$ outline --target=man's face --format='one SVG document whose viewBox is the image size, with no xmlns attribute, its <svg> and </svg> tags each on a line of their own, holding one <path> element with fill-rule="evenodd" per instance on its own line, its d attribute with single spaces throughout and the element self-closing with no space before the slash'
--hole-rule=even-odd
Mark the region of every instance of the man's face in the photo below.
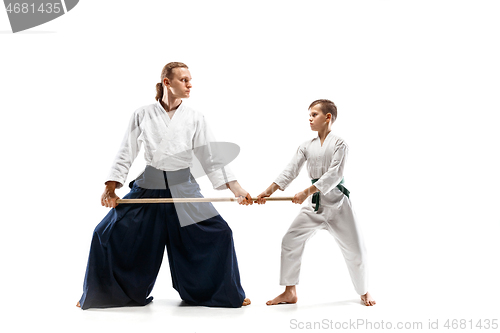
<svg viewBox="0 0 500 333">
<path fill-rule="evenodd" d="M 172 71 L 173 75 L 171 80 L 168 80 L 168 84 L 166 84 L 167 88 L 175 98 L 186 98 L 190 97 L 190 90 L 192 87 L 191 81 L 192 79 L 189 70 L 186 68 L 174 68 Z"/>
</svg>

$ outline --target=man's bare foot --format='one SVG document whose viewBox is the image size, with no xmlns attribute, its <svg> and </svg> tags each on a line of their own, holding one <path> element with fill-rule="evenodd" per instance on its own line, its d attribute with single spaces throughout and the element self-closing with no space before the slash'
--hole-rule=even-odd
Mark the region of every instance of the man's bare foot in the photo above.
<svg viewBox="0 0 500 333">
<path fill-rule="evenodd" d="M 251 304 L 251 303 L 250 299 L 246 298 L 245 298 L 242 304 L 242 306 L 246 306 Z"/>
<path fill-rule="evenodd" d="M 76 305 L 76 306 L 80 308 L 81 306 L 79 300 Z"/>
<path fill-rule="evenodd" d="M 271 300 L 265 303 L 268 305 L 276 305 L 282 303 L 293 304 L 297 302 L 298 298 L 297 298 L 295 286 L 286 286 L 286 291 L 281 294 L 272 300 Z"/>
<path fill-rule="evenodd" d="M 367 306 L 372 306 L 376 304 L 376 302 L 368 292 L 366 294 L 362 295 L 361 294 L 361 299 L 363 303 Z"/>
</svg>

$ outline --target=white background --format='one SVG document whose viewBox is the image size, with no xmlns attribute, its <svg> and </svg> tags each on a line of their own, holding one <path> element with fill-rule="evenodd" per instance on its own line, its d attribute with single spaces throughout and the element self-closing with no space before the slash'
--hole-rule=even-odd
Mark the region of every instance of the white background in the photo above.
<svg viewBox="0 0 500 333">
<path fill-rule="evenodd" d="M 290 322 L 369 320 L 375 323 L 422 322 L 425 330 L 430 320 L 439 320 L 440 328 L 449 319 L 500 319 L 498 298 L 500 217 L 498 213 L 500 170 L 498 122 L 500 81 L 499 2 L 491 1 L 94 1 L 86 0 L 55 21 L 12 35 L 6 12 L 0 10 L 0 95 L 2 162 L 1 303 L 1 325 L 17 331 L 44 329 L 53 332 L 89 331 L 234 332 L 295 331 Z M 134 109 L 153 102 L 162 67 L 171 60 L 188 63 L 193 79 L 192 97 L 184 102 L 205 113 L 218 140 L 238 143 L 242 152 L 231 165 L 243 187 L 255 197 L 275 179 L 301 142 L 316 135 L 308 127 L 307 107 L 314 99 L 327 98 L 337 103 L 339 116 L 332 130 L 351 146 L 345 176 L 354 208 L 363 227 L 370 257 L 371 291 L 378 303 L 373 309 L 360 305 L 337 246 L 327 232 L 319 233 L 306 245 L 297 305 L 266 307 L 265 303 L 283 290 L 278 284 L 281 239 L 300 207 L 289 203 L 269 203 L 264 206 L 241 207 L 228 202 L 215 205 L 233 230 L 243 286 L 253 305 L 238 310 L 179 306 L 180 300 L 172 286 L 166 259 L 153 292 L 154 302 L 147 307 L 81 311 L 74 306 L 80 296 L 92 231 L 108 210 L 99 205 L 103 183 Z M 310 185 L 304 169 L 299 178 L 282 195 L 292 195 Z M 214 192 L 206 179 L 200 179 L 204 196 L 230 196 L 230 191 Z M 139 157 L 128 178 L 137 175 L 145 164 Z"/>
</svg>

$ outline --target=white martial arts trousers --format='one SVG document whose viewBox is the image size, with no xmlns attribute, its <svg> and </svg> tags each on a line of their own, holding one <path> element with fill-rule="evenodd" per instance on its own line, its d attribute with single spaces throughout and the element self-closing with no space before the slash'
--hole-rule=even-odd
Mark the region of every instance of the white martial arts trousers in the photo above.
<svg viewBox="0 0 500 333">
<path fill-rule="evenodd" d="M 289 228 L 282 241 L 281 264 L 280 284 L 287 286 L 297 285 L 299 281 L 302 254 L 306 243 L 318 230 L 325 229 L 332 234 L 339 246 L 346 262 L 350 275 L 356 291 L 360 295 L 364 295 L 368 290 L 366 256 L 366 252 L 361 232 L 357 222 L 349 200 L 346 196 L 341 202 L 333 206 L 328 206 L 320 205 L 319 209 L 316 213 L 311 204 L 311 198 L 308 198 L 308 204 L 302 207 L 299 213 Z"/>
</svg>

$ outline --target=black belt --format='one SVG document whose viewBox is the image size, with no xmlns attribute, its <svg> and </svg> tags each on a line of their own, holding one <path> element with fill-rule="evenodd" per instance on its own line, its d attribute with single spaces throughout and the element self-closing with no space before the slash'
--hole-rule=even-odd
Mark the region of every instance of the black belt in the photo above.
<svg viewBox="0 0 500 333">
<path fill-rule="evenodd" d="M 132 188 L 135 182 L 139 187 L 146 189 L 167 189 L 172 186 L 194 180 L 190 172 L 190 168 L 187 168 L 174 171 L 165 171 L 157 169 L 151 166 L 147 165 L 144 172 L 140 175 L 133 181 L 129 183 L 129 187 Z"/>
</svg>

